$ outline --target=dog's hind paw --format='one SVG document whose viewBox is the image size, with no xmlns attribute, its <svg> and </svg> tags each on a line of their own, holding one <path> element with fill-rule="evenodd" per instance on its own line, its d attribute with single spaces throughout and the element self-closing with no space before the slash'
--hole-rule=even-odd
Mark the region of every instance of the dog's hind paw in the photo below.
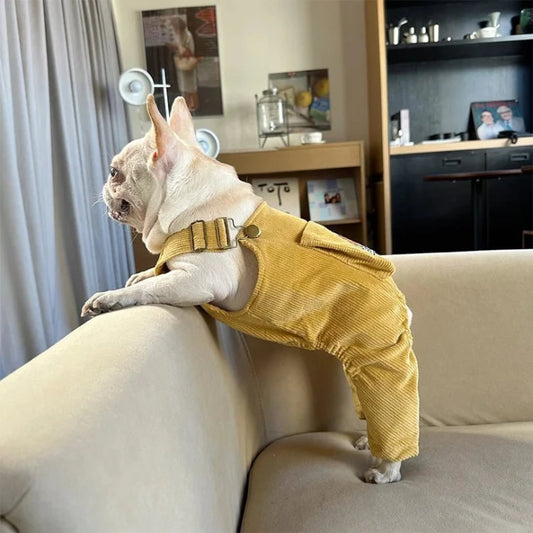
<svg viewBox="0 0 533 533">
<path fill-rule="evenodd" d="M 364 477 L 365 482 L 369 483 L 380 484 L 396 482 L 401 480 L 401 474 L 400 470 L 401 466 L 401 461 L 397 462 L 394 462 L 378 459 L 373 467 L 366 471 Z"/>
</svg>

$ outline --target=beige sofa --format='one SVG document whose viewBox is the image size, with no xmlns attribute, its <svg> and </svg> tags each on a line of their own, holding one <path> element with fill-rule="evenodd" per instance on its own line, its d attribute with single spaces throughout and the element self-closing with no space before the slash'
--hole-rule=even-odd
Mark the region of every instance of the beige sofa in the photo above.
<svg viewBox="0 0 533 533">
<path fill-rule="evenodd" d="M 533 532 L 533 251 L 489 252 L 395 256 L 396 278 L 414 313 L 415 348 L 420 364 L 421 456 L 404 463 L 402 482 L 383 486 L 365 484 L 360 479 L 371 460 L 368 452 L 354 450 L 352 443 L 365 427 L 355 420 L 350 392 L 337 361 L 324 354 L 286 348 L 244 337 L 212 322 L 197 310 L 145 305 L 96 317 L 0 383 L 0 532 L 94 532 L 247 532 Z"/>
</svg>

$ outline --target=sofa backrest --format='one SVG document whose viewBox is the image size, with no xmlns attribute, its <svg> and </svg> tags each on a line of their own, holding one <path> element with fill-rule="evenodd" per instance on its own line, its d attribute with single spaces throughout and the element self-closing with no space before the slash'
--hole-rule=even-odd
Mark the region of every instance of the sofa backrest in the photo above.
<svg viewBox="0 0 533 533">
<path fill-rule="evenodd" d="M 423 425 L 462 425 L 533 420 L 533 251 L 511 251 L 468 252 L 439 254 L 419 254 L 390 256 L 396 266 L 395 279 L 414 314 L 413 323 L 414 347 L 420 370 L 421 421 Z M 350 391 L 337 360 L 321 352 L 308 352 L 280 346 L 247 337 L 258 381 L 269 441 L 291 433 L 326 430 L 352 431 L 364 427 L 355 417 Z"/>
<path fill-rule="evenodd" d="M 393 256 L 397 268 L 396 281 L 407 297 L 407 302 L 414 312 L 413 324 L 414 346 L 420 369 L 421 418 L 425 425 L 457 425 L 523 421 L 533 421 L 533 250 L 516 250 Z"/>
</svg>

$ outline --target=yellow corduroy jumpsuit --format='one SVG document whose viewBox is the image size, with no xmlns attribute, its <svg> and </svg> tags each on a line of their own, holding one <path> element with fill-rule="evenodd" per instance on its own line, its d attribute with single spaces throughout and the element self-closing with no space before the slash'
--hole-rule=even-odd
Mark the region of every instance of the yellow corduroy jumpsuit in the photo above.
<svg viewBox="0 0 533 533">
<path fill-rule="evenodd" d="M 359 416 L 367 420 L 369 445 L 373 456 L 386 460 L 400 461 L 418 454 L 419 401 L 417 364 L 413 351 L 405 299 L 391 278 L 394 268 L 391 262 L 313 222 L 308 222 L 276 210 L 263 203 L 257 209 L 245 225 L 256 225 L 262 231 L 258 238 L 251 239 L 240 233 L 239 242 L 255 254 L 258 264 L 258 280 L 250 300 L 241 311 L 226 311 L 208 303 L 202 306 L 211 316 L 245 333 L 268 340 L 312 350 L 323 350 L 337 357 L 343 364 L 345 373 L 354 393 L 354 399 Z M 170 259 L 163 248 L 156 272 L 162 273 L 161 258 Z"/>
</svg>

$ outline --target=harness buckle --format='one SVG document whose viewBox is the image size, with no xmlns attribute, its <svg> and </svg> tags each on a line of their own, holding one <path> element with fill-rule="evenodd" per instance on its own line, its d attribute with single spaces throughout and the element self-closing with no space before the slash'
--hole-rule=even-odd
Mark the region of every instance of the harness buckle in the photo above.
<svg viewBox="0 0 533 533">
<path fill-rule="evenodd" d="M 205 220 L 198 220 L 191 224 L 189 228 L 190 230 L 190 238 L 191 246 L 192 250 L 196 253 L 200 253 L 206 250 L 208 246 L 207 241 L 207 234 L 206 230 L 207 228 Z M 203 240 L 203 245 L 197 245 L 197 238 Z M 201 235 L 197 234 L 195 230 L 201 231 Z"/>
<path fill-rule="evenodd" d="M 215 220 L 215 229 L 218 248 L 221 250 L 226 250 L 231 249 L 237 246 L 236 238 L 234 244 L 232 244 L 230 234 L 229 221 L 232 221 L 232 226 L 235 227 L 233 220 L 226 217 L 221 217 L 216 219 Z M 223 225 L 224 230 L 223 232 L 219 224 L 219 220 Z M 225 235 L 222 234 L 225 233 Z"/>
</svg>

